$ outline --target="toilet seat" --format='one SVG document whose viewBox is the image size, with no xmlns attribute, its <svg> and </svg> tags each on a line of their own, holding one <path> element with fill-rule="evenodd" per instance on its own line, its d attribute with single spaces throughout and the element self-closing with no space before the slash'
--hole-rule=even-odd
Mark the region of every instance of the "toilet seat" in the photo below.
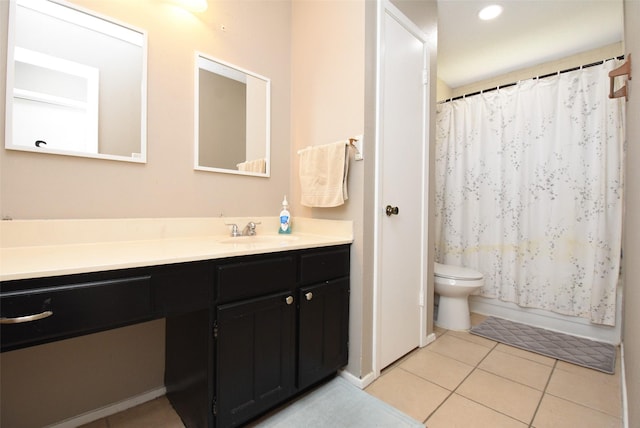
<svg viewBox="0 0 640 428">
<path fill-rule="evenodd" d="M 436 262 L 434 265 L 434 276 L 442 278 L 455 280 L 470 281 L 479 280 L 483 279 L 483 274 L 475 270 L 459 266 L 442 264 Z"/>
</svg>

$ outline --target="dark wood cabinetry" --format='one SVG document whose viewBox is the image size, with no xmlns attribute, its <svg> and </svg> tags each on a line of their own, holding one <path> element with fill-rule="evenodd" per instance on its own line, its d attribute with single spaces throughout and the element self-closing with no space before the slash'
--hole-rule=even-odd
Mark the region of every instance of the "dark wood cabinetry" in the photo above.
<svg viewBox="0 0 640 428">
<path fill-rule="evenodd" d="M 216 364 L 215 379 L 216 388 L 215 403 L 217 426 L 224 427 L 237 426 L 290 397 L 294 391 L 295 355 L 295 306 L 290 292 L 276 294 L 219 306 L 217 312 Z"/>
<path fill-rule="evenodd" d="M 245 299 L 286 291 L 293 291 L 296 284 L 296 260 L 295 253 L 287 253 L 280 255 L 264 255 L 240 257 L 226 261 L 221 261 L 216 264 L 215 303 L 219 305 L 230 302 L 235 302 Z"/>
<path fill-rule="evenodd" d="M 304 389 L 331 375 L 348 363 L 349 247 L 317 250 L 310 250 L 275 256 L 265 256 L 241 259 L 230 263 L 221 263 L 216 267 L 217 313 L 215 325 L 216 346 L 215 399 L 217 427 L 239 426 Z"/>
<path fill-rule="evenodd" d="M 298 368 L 298 388 L 305 388 L 319 381 L 347 364 L 348 356 L 349 278 L 349 247 L 333 249 L 322 249 L 300 254 L 300 287 L 298 292 L 299 312 Z"/>
<path fill-rule="evenodd" d="M 251 256 L 216 265 L 216 317 L 214 328 L 215 356 L 216 360 L 214 401 L 217 426 L 224 427 L 238 426 L 289 397 L 294 392 L 295 356 L 295 331 L 296 309 L 294 294 L 296 275 L 295 254 Z"/>
<path fill-rule="evenodd" d="M 161 266 L 157 267 L 152 270 L 154 305 L 157 314 L 163 316 L 170 316 L 174 314 L 181 314 L 210 308 L 213 295 L 212 284 L 214 280 L 214 261 L 203 261 Z"/>
<path fill-rule="evenodd" d="M 348 324 L 349 302 L 349 285 L 348 278 L 341 278 L 310 286 L 300 288 L 298 297 L 299 305 L 298 369 L 298 387 L 303 389 L 321 380 L 347 364 L 348 358 Z"/>
<path fill-rule="evenodd" d="M 7 351 L 119 327 L 145 321 L 210 307 L 211 303 L 213 276 L 213 265 L 211 261 L 188 263 L 53 277 L 0 282 L 0 325 L 1 351 Z"/>
<path fill-rule="evenodd" d="M 349 278 L 349 245 L 336 246 L 184 263 L 36 279 L 0 282 L 0 327 L 1 351 L 7 351 L 159 318 L 166 318 L 165 385 L 169 399 L 187 427 L 228 427 L 241 426 L 347 365 L 348 351 Z M 32 321 L 20 318 L 35 315 Z"/>
<path fill-rule="evenodd" d="M 67 338 L 142 321 L 153 318 L 153 312 L 150 275 L 134 274 L 123 278 L 103 279 L 88 277 L 77 278 L 67 277 L 54 280 L 25 281 L 19 289 L 15 283 L 0 290 L 0 313 L 3 319 L 0 328 L 2 351 L 6 351 Z"/>
</svg>

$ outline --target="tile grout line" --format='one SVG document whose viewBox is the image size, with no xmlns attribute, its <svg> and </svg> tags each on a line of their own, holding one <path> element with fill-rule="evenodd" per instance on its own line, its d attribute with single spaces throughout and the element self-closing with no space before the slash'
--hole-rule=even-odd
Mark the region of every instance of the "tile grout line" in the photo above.
<svg viewBox="0 0 640 428">
<path fill-rule="evenodd" d="M 531 418 L 531 420 L 528 426 L 529 428 L 533 428 L 533 423 L 536 417 L 541 405 L 552 377 L 555 372 L 559 360 L 555 359 L 555 361 L 544 388 L 542 392 L 542 394 L 534 412 Z"/>
<path fill-rule="evenodd" d="M 479 367 L 479 366 L 493 351 L 498 352 L 502 352 L 496 349 L 500 343 L 496 341 L 495 345 L 491 348 L 489 352 L 483 357 L 469 374 L 456 388 L 456 391 L 469 376 L 477 370 L 492 374 L 501 378 L 507 380 L 517 383 L 519 383 L 507 378 L 486 371 Z M 485 408 L 504 416 L 518 422 L 523 422 L 515 417 L 493 408 L 485 404 L 464 396 L 462 394 L 462 397 Z M 520 384 L 526 386 L 528 385 Z"/>
<path fill-rule="evenodd" d="M 558 371 L 562 371 L 563 369 L 557 365 L 563 361 L 554 357 L 554 361 L 546 383 L 543 389 L 539 390 L 526 384 L 515 381 L 514 380 L 491 372 L 486 372 L 501 378 L 542 392 L 542 394 L 534 412 L 530 423 L 527 427 L 533 428 L 533 423 L 542 403 L 542 399 L 547 395 L 562 399 L 575 404 L 579 406 L 584 407 L 604 415 L 620 419 L 622 418 L 605 411 L 593 407 L 579 401 L 574 400 L 570 398 L 560 396 L 547 392 L 552 376 Z M 513 418 L 512 416 L 499 412 L 504 415 Z M 528 361 L 536 363 L 533 359 Z M 478 367 L 478 370 L 485 371 L 481 368 Z M 497 352 L 503 352 L 496 349 L 494 350 Z M 478 403 L 488 408 L 490 408 L 481 403 Z M 567 363 L 569 364 L 579 366 L 573 363 Z M 500 345 L 500 342 L 496 343 Z M 498 410 L 492 409 L 492 410 L 496 411 Z"/>
<path fill-rule="evenodd" d="M 444 406 L 468 379 L 472 375 L 478 370 L 492 374 L 509 381 L 534 389 L 541 393 L 540 397 L 534 411 L 528 424 L 524 421 L 492 408 L 487 405 L 468 398 L 463 396 L 462 397 L 470 401 L 487 409 L 502 415 L 520 423 L 529 428 L 533 428 L 535 419 L 540 411 L 542 405 L 542 401 L 546 395 L 553 395 L 548 392 L 553 375 L 562 368 L 559 366 L 560 360 L 553 358 L 553 364 L 546 366 L 551 368 L 544 386 L 541 390 L 524 383 L 519 382 L 504 376 L 489 372 L 479 367 L 489 356 L 493 352 L 504 352 L 497 349 L 500 342 L 492 340 L 494 342 L 492 346 L 487 346 L 488 352 L 480 360 L 472 369 L 438 405 L 422 422 L 425 427 L 428 427 L 427 421 Z M 558 397 L 588 408 L 604 415 L 620 419 L 620 417 L 573 400 L 562 397 Z M 476 344 L 478 343 L 455 334 L 451 334 L 451 330 L 445 330 L 442 334 L 438 335 L 437 339 L 447 336 L 453 338 Z M 439 355 L 463 363 L 465 361 L 458 360 L 447 354 L 432 351 Z M 402 370 L 417 376 L 429 382 L 439 386 L 439 385 L 412 372 L 402 368 Z M 546 365 L 535 360 L 531 360 L 524 357 L 518 357 L 531 362 L 539 364 Z"/>
<path fill-rule="evenodd" d="M 500 342 L 496 342 L 489 350 L 487 353 L 473 368 L 458 384 L 436 408 L 426 417 L 422 423 L 426 425 L 428 419 L 432 417 L 451 397 L 464 382 L 475 372 L 478 367 L 488 356 L 497 346 Z M 450 331 L 448 330 L 439 337 L 441 337 L 447 334 Z M 454 334 L 452 337 L 456 337 Z M 453 359 L 457 362 L 458 360 Z M 438 355 L 443 355 L 442 353 Z M 477 403 L 481 405 L 481 403 Z"/>
<path fill-rule="evenodd" d="M 473 369 L 458 385 L 436 409 L 425 419 L 425 423 L 457 390 L 466 380 L 469 377 L 477 370 L 492 374 L 498 377 L 536 390 L 537 389 L 530 386 L 513 380 L 494 373 L 488 372 L 479 367 L 486 358 L 493 352 L 502 352 L 496 348 L 502 343 L 500 342 L 489 339 L 495 342 L 493 346 L 489 348 L 489 352 L 475 365 Z M 463 396 L 466 399 L 492 411 L 498 413 L 515 421 L 522 423 L 524 422 L 510 415 L 490 407 L 485 404 Z M 535 417 L 536 413 L 548 384 L 549 384 L 551 375 L 553 372 L 558 360 L 555 361 L 546 384 L 541 398 L 539 401 L 533 416 Z M 451 336 L 462 340 L 466 340 L 453 335 Z M 446 331 L 442 336 L 446 335 L 450 331 Z M 466 341 L 472 343 L 476 343 L 472 341 Z M 532 359 L 527 361 L 534 362 Z M 531 424 L 527 426 L 531 428 Z"/>
<path fill-rule="evenodd" d="M 622 415 L 618 416 L 619 415 L 614 415 L 604 410 L 599 409 L 592 406 L 586 403 L 567 397 L 560 395 L 554 394 L 549 392 L 545 392 L 545 394 L 555 398 L 569 402 L 573 404 L 590 410 L 601 414 L 607 416 L 622 420 Z M 559 368 L 558 370 L 563 370 Z M 557 361 L 560 362 L 560 360 Z"/>
</svg>

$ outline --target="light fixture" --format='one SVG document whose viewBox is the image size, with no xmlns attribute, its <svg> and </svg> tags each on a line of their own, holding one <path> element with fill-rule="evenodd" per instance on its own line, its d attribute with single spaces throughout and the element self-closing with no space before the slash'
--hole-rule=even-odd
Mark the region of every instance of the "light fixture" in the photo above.
<svg viewBox="0 0 640 428">
<path fill-rule="evenodd" d="M 485 7 L 478 12 L 478 17 L 482 20 L 490 20 L 495 18 L 501 14 L 503 10 L 502 6 L 495 4 L 494 5 L 490 5 Z"/>
<path fill-rule="evenodd" d="M 204 12 L 208 8 L 208 4 L 207 0 L 174 0 L 175 3 L 181 7 L 192 12 L 197 12 L 195 13 Z"/>
</svg>

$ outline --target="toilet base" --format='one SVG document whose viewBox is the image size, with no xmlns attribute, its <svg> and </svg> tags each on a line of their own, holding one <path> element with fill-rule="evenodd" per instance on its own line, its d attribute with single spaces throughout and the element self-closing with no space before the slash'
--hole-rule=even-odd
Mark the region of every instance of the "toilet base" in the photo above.
<svg viewBox="0 0 640 428">
<path fill-rule="evenodd" d="M 438 314 L 435 323 L 438 327 L 450 330 L 459 330 L 457 331 L 469 330 L 471 327 L 469 306 L 468 303 L 468 297 L 448 297 L 441 295 L 440 296 L 438 307 Z"/>
</svg>

